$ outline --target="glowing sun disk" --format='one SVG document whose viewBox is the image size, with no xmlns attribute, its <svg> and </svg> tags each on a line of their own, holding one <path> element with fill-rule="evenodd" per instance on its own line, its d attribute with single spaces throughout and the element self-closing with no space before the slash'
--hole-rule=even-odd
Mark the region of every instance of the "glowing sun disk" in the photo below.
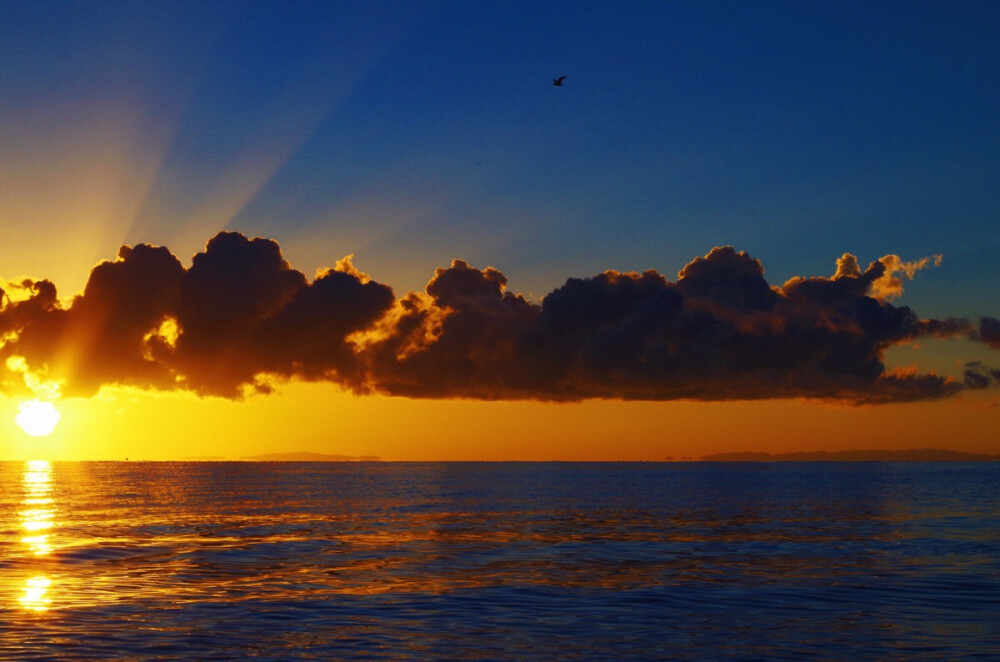
<svg viewBox="0 0 1000 662">
<path fill-rule="evenodd" d="M 21 403 L 19 412 L 15 418 L 16 423 L 29 435 L 37 437 L 46 436 L 52 433 L 62 417 L 55 406 L 50 402 L 35 399 Z"/>
</svg>

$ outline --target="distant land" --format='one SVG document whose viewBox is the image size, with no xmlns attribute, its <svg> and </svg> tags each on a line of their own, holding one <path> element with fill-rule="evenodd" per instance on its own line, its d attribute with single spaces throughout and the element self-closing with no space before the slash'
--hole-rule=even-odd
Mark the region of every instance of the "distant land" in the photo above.
<svg viewBox="0 0 1000 662">
<path fill-rule="evenodd" d="M 720 453 L 702 456 L 701 461 L 726 462 L 759 462 L 822 461 L 900 461 L 923 462 L 955 462 L 1000 461 L 1000 455 L 992 455 L 962 452 L 944 449 L 922 448 L 924 449 L 890 450 L 853 450 L 830 452 L 825 451 L 807 452 L 795 452 L 775 454 L 763 452 L 742 452 Z"/>
<path fill-rule="evenodd" d="M 378 461 L 382 459 L 378 456 L 352 456 L 306 452 L 291 452 L 289 453 L 272 453 L 242 457 L 239 459 L 247 461 L 268 462 L 284 461 L 291 462 L 340 462 L 363 461 Z"/>
</svg>

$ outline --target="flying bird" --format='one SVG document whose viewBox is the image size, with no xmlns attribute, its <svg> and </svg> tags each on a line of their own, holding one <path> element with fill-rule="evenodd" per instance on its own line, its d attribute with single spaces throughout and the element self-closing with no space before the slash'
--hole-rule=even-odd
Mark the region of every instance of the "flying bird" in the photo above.
<svg viewBox="0 0 1000 662">
<path fill-rule="evenodd" d="M 553 79 L 553 85 L 556 86 L 563 86 L 563 80 L 568 76 L 564 75 L 563 75 L 555 79 Z"/>
</svg>

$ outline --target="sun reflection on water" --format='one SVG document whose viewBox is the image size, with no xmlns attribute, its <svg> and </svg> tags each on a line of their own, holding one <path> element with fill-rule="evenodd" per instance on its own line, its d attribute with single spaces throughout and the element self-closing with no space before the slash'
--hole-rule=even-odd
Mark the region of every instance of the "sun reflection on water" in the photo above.
<svg viewBox="0 0 1000 662">
<path fill-rule="evenodd" d="M 24 496 L 21 501 L 23 509 L 19 512 L 21 527 L 25 534 L 21 539 L 21 543 L 26 546 L 29 553 L 35 557 L 46 557 L 52 553 L 51 531 L 54 527 L 54 519 L 56 511 L 52 495 L 52 464 L 44 459 L 26 462 L 22 480 Z M 51 600 L 47 594 L 52 583 L 50 578 L 44 574 L 36 574 L 26 580 L 19 602 L 26 609 L 39 612 L 48 610 Z"/>
<path fill-rule="evenodd" d="M 27 579 L 24 593 L 19 599 L 19 601 L 25 609 L 36 611 L 48 611 L 48 606 L 51 601 L 47 594 L 52 581 L 44 575 L 40 575 Z"/>
</svg>

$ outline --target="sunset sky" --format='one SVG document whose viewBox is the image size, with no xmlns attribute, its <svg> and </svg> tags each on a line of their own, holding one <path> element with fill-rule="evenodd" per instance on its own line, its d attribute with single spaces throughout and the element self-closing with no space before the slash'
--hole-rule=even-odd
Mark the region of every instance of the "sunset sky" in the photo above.
<svg viewBox="0 0 1000 662">
<path fill-rule="evenodd" d="M 0 5 L 0 340 L 0 459 L 177 459 L 301 451 L 402 460 L 656 460 L 731 451 L 939 448 L 1000 454 L 1000 298 L 1000 3 L 908 2 L 7 2 Z M 63 417 L 51 436 L 29 437 L 14 422 L 20 406 L 28 399 L 53 400 Z"/>
</svg>

